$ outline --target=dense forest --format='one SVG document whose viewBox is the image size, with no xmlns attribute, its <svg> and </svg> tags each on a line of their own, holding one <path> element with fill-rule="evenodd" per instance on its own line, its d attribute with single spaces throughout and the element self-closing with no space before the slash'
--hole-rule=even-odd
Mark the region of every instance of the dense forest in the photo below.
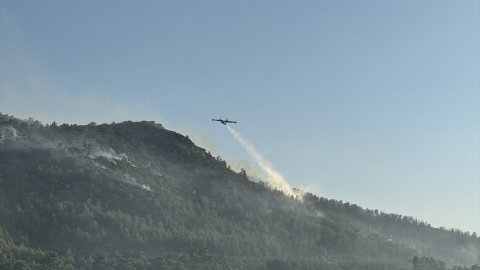
<svg viewBox="0 0 480 270">
<path fill-rule="evenodd" d="M 454 229 L 434 228 L 427 223 L 408 216 L 387 213 L 374 209 L 366 209 L 354 204 L 307 193 L 302 196 L 288 196 L 260 181 L 253 181 L 244 170 L 235 173 L 221 157 L 214 157 L 206 150 L 195 145 L 188 137 L 166 129 L 160 124 L 150 121 L 103 124 L 73 125 L 51 123 L 46 125 L 32 119 L 22 120 L 0 113 L 0 269 L 291 269 L 370 269 L 432 269 L 453 270 L 480 269 L 480 238 L 475 234 Z"/>
</svg>

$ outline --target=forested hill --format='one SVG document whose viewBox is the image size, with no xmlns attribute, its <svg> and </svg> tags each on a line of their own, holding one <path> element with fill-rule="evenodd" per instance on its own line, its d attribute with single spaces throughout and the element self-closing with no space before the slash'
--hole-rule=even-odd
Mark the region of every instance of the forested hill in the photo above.
<svg viewBox="0 0 480 270">
<path fill-rule="evenodd" d="M 477 269 L 480 262 L 480 240 L 477 235 L 455 230 L 439 229 L 410 217 L 364 209 L 356 205 L 307 194 L 302 198 L 289 197 L 261 182 L 250 181 L 247 174 L 232 171 L 226 162 L 194 144 L 188 137 L 165 129 L 159 124 L 147 121 L 81 125 L 45 125 L 33 120 L 22 120 L 0 113 L 0 269 L 315 269 Z"/>
</svg>

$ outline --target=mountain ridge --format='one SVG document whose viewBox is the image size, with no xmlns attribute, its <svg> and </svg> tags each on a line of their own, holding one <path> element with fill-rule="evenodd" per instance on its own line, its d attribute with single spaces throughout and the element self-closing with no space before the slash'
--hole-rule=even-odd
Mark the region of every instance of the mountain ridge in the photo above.
<svg viewBox="0 0 480 270">
<path fill-rule="evenodd" d="M 429 224 L 410 217 L 362 208 L 354 204 L 325 198 L 309 193 L 301 200 L 268 187 L 267 183 L 250 181 L 247 174 L 232 171 L 224 160 L 195 145 L 188 137 L 166 129 L 160 124 L 150 121 L 79 125 L 44 125 L 32 119 L 23 120 L 0 113 L 0 183 L 2 187 L 0 232 L 2 253 L 0 264 L 13 268 L 20 261 L 26 265 L 31 265 L 77 269 L 106 269 L 129 261 L 136 264 L 135 269 L 179 269 L 178 264 L 190 269 L 214 269 L 207 266 L 244 269 L 330 269 L 382 269 L 410 269 L 414 256 L 446 261 L 448 266 L 457 265 L 468 266 L 479 263 L 480 240 L 477 235 L 455 230 L 432 228 Z M 22 249 L 31 253 L 27 256 L 22 253 Z"/>
</svg>

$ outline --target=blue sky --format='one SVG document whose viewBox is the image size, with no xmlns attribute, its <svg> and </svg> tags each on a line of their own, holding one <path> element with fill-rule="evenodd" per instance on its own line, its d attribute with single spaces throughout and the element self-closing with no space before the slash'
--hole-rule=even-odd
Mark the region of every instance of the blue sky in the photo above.
<svg viewBox="0 0 480 270">
<path fill-rule="evenodd" d="M 150 119 L 163 123 L 166 127 L 191 136 L 196 142 L 233 163 L 254 168 L 246 153 L 229 135 L 224 127 L 210 123 L 211 117 L 228 117 L 239 122 L 237 128 L 285 177 L 290 184 L 330 198 L 342 199 L 365 207 L 414 216 L 437 226 L 453 227 L 480 232 L 480 77 L 479 1 L 471 1 L 153 1 L 0 1 L 0 112 L 50 121 L 79 123 Z"/>
</svg>

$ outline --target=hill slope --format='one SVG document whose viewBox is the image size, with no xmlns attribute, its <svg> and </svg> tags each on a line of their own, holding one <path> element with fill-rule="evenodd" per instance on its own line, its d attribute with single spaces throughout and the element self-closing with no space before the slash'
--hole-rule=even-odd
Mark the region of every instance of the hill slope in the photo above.
<svg viewBox="0 0 480 270">
<path fill-rule="evenodd" d="M 480 239 L 476 236 L 456 230 L 436 229 L 413 218 L 363 209 L 356 205 L 306 194 L 303 199 L 290 197 L 271 189 L 263 183 L 251 182 L 246 174 L 233 172 L 221 158 L 215 158 L 184 136 L 168 130 L 153 122 L 125 122 L 117 124 L 44 126 L 35 120 L 24 121 L 0 113 L 0 267 L 17 269 L 153 269 L 411 269 L 413 256 L 418 256 L 416 267 L 422 263 L 443 261 L 449 265 L 469 266 L 480 263 Z"/>
</svg>

